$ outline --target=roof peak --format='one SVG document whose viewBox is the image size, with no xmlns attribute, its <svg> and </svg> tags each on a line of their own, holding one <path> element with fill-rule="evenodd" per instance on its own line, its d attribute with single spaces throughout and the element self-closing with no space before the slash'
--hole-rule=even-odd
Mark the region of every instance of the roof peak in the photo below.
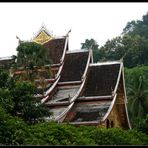
<svg viewBox="0 0 148 148">
<path fill-rule="evenodd" d="M 53 31 L 49 31 L 47 28 L 44 24 L 42 24 L 38 31 L 35 33 L 34 32 L 34 36 L 31 40 L 31 41 L 41 44 L 43 44 L 53 39 L 57 39 L 64 38 L 68 37 L 70 32 L 71 32 L 71 28 L 66 34 L 67 35 L 61 36 L 55 36 L 53 35 Z"/>
<path fill-rule="evenodd" d="M 32 40 L 34 42 L 41 44 L 43 44 L 49 41 L 50 40 L 52 40 L 54 38 L 52 32 L 51 31 L 47 31 L 49 30 L 44 26 L 46 25 L 42 24 L 39 30 L 35 35 Z"/>
<path fill-rule="evenodd" d="M 45 31 L 48 35 L 53 36 L 53 31 L 49 31 L 45 25 L 43 24 L 42 24 L 39 31 Z"/>
</svg>

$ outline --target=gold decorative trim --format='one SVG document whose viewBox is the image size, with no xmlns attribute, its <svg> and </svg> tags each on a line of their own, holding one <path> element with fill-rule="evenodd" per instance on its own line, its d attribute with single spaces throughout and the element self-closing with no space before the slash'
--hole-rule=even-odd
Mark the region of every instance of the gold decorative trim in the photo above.
<svg viewBox="0 0 148 148">
<path fill-rule="evenodd" d="M 47 34 L 43 29 L 33 40 L 33 42 L 35 42 L 39 44 L 43 44 L 53 39 L 53 37 L 52 36 Z"/>
</svg>

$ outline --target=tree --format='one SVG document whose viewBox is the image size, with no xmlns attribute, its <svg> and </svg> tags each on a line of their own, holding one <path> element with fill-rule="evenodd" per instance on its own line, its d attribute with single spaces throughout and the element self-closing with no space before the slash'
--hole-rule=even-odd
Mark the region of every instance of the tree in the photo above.
<svg viewBox="0 0 148 148">
<path fill-rule="evenodd" d="M 99 61 L 104 60 L 102 61 L 107 61 L 118 60 L 124 56 L 125 52 L 125 48 L 123 46 L 122 39 L 119 35 L 119 37 L 113 38 L 112 40 L 108 40 L 105 44 L 105 45 L 99 48 L 99 51 L 102 51 L 103 55 L 102 53 L 102 57 L 100 57 Z"/>
<path fill-rule="evenodd" d="M 8 72 L 4 71 L 5 70 L 0 69 L 0 88 L 6 88 L 8 85 L 8 79 L 9 77 Z"/>
<path fill-rule="evenodd" d="M 6 89 L 0 88 L 0 105 L 7 111 L 5 112 L 12 113 L 14 106 L 14 104 L 11 93 L 9 89 Z"/>
<path fill-rule="evenodd" d="M 136 20 L 138 21 L 133 20 L 130 22 L 128 22 L 126 26 L 123 30 L 122 34 L 127 34 L 131 36 L 140 35 L 140 36 L 146 38 L 144 39 L 148 39 L 148 11 L 146 14 L 142 16 L 142 20 Z"/>
<path fill-rule="evenodd" d="M 106 41 L 106 43 L 102 46 L 99 48 L 97 47 L 99 47 L 97 43 L 94 39 L 87 39 L 86 38 L 85 43 L 81 43 L 81 49 L 86 49 L 92 48 L 95 62 L 100 61 L 110 61 L 123 59 L 124 63 L 125 66 L 131 68 L 140 65 L 148 65 L 148 13 L 145 15 L 143 15 L 142 20 L 136 20 L 138 21 L 133 20 L 133 21 L 127 23 L 126 27 L 124 28 L 121 36 L 118 36 L 110 40 Z"/>
<path fill-rule="evenodd" d="M 34 65 L 38 66 L 42 65 L 41 66 L 45 64 L 49 63 L 49 61 L 47 57 L 47 48 L 46 48 L 43 46 L 34 42 L 24 42 L 22 43 L 18 46 L 16 50 L 17 50 L 18 54 L 17 52 L 17 62 L 18 66 L 32 67 Z"/>
<path fill-rule="evenodd" d="M 15 67 L 23 67 L 23 68 L 26 72 L 27 75 L 30 80 L 33 80 L 34 74 L 35 71 L 36 73 L 36 68 L 40 68 L 44 66 L 45 65 L 50 63 L 50 60 L 48 58 L 48 49 L 41 45 L 34 42 L 23 42 L 17 47 L 16 51 L 17 49 L 17 57 L 16 64 L 17 66 Z"/>
<path fill-rule="evenodd" d="M 5 109 L 7 113 L 9 113 L 14 116 L 18 116 L 22 118 L 26 121 L 31 122 L 39 121 L 40 120 L 44 120 L 44 117 L 48 116 L 49 117 L 51 113 L 50 112 L 46 105 L 41 103 L 41 100 L 34 97 L 35 91 L 35 86 L 30 82 L 17 82 L 11 77 L 10 76 L 7 71 L 0 70 L 0 106 L 1 106 Z"/>
<path fill-rule="evenodd" d="M 140 131 L 148 135 L 148 115 L 147 113 L 145 117 L 141 119 L 142 118 L 136 118 L 134 121 L 134 128 L 138 131 Z"/>
<path fill-rule="evenodd" d="M 125 77 L 126 75 L 126 84 L 128 99 L 128 108 L 130 117 L 132 122 L 133 122 L 135 118 L 142 118 L 147 114 L 148 114 L 147 108 L 148 106 L 148 99 L 147 101 L 148 96 L 148 92 L 147 87 L 148 89 L 148 83 L 147 79 L 148 69 L 145 67 L 137 67 L 132 69 L 126 70 Z"/>
<path fill-rule="evenodd" d="M 0 129 L 0 144 L 3 145 L 22 145 L 24 141 L 24 140 L 28 135 L 28 128 L 26 123 L 21 119 L 20 118 L 11 116 L 0 104 L 0 126 L 1 124 Z"/>
<path fill-rule="evenodd" d="M 97 50 L 99 45 L 97 43 L 94 39 L 89 39 L 91 40 L 87 39 L 86 38 L 85 43 L 81 43 L 82 46 L 81 49 L 88 49 L 92 48 L 93 50 Z"/>
<path fill-rule="evenodd" d="M 97 43 L 94 39 L 89 39 L 91 40 L 87 39 L 86 38 L 85 43 L 81 43 L 81 49 L 85 49 L 89 50 L 87 49 L 92 49 L 93 53 L 93 58 L 94 62 L 97 62 L 99 58 L 99 53 L 98 49 L 99 45 Z"/>
<path fill-rule="evenodd" d="M 0 105 L 7 111 L 5 112 L 11 113 L 13 109 L 14 105 L 14 103 L 12 99 L 11 90 L 14 86 L 15 84 L 13 83 L 15 83 L 12 77 L 9 76 L 8 71 L 0 69 Z"/>
<path fill-rule="evenodd" d="M 48 108 L 45 104 L 41 103 L 40 99 L 38 99 L 33 96 L 34 94 L 35 88 L 31 83 L 27 82 L 17 82 L 15 87 L 12 92 L 13 100 L 14 102 L 13 115 L 19 116 L 23 118 L 26 121 L 31 122 L 29 123 L 35 122 L 40 120 L 44 120 L 44 117 L 49 117 L 51 113 L 50 112 Z"/>
<path fill-rule="evenodd" d="M 129 68 L 131 68 L 140 65 L 147 65 L 148 63 L 148 39 L 146 39 L 138 35 L 136 35 L 133 37 L 129 35 L 124 35 L 122 38 L 121 36 L 111 39 L 113 40 L 108 40 L 103 46 L 99 48 L 99 54 L 102 50 L 102 54 L 100 54 L 101 58 L 100 56 L 99 61 L 111 61 L 123 59 L 124 65 L 125 66 Z"/>
</svg>

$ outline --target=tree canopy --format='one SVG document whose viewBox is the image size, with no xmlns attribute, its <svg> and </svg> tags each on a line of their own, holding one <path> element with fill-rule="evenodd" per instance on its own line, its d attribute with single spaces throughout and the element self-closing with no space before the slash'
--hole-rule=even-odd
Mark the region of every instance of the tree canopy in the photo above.
<svg viewBox="0 0 148 148">
<path fill-rule="evenodd" d="M 130 22 L 128 22 L 126 26 L 123 30 L 122 34 L 127 34 L 131 36 L 139 35 L 140 36 L 146 38 L 144 39 L 148 39 L 148 11 L 146 14 L 142 16 L 142 20 L 135 20 L 137 21 L 133 20 Z"/>
<path fill-rule="evenodd" d="M 148 107 L 148 89 L 147 91 L 148 85 L 148 67 L 146 66 L 139 67 L 135 67 L 131 69 L 125 69 L 125 77 L 126 87 L 128 99 L 128 109 L 131 121 L 133 125 L 133 121 L 137 118 L 144 118 L 148 113 L 147 109 Z"/>
<path fill-rule="evenodd" d="M 8 86 L 7 84 L 8 80 L 9 82 L 10 77 L 6 72 L 0 71 L 0 80 L 3 82 L 3 81 L 7 82 L 5 83 L 1 83 L 0 90 L 0 104 L 6 111 L 7 112 L 14 116 L 16 116 L 20 117 L 26 121 L 30 123 L 35 122 L 40 120 L 44 121 L 44 117 L 49 117 L 51 114 L 49 109 L 46 105 L 41 103 L 40 99 L 38 99 L 34 97 L 35 91 L 35 86 L 30 82 L 16 82 L 15 80 L 10 82 Z M 13 79 L 12 77 L 11 79 Z"/>
<path fill-rule="evenodd" d="M 145 15 L 143 15 L 142 20 L 132 21 L 127 23 L 126 27 L 123 30 L 123 31 L 122 35 L 112 38 L 114 39 L 108 40 L 107 40 L 105 44 L 100 47 L 98 45 L 97 41 L 96 41 L 93 39 L 87 39 L 86 38 L 85 43 L 81 43 L 82 47 L 80 48 L 92 48 L 93 52 L 94 60 L 95 62 L 102 61 L 110 61 L 123 59 L 124 65 L 126 67 L 131 68 L 140 65 L 148 65 L 148 13 Z"/>
<path fill-rule="evenodd" d="M 48 54 L 48 49 L 43 46 L 34 42 L 23 42 L 17 47 L 16 51 L 17 49 L 17 65 L 19 66 L 30 67 L 30 68 L 35 65 L 36 66 L 41 66 L 47 64 L 49 64 L 50 61 L 47 56 Z"/>
</svg>

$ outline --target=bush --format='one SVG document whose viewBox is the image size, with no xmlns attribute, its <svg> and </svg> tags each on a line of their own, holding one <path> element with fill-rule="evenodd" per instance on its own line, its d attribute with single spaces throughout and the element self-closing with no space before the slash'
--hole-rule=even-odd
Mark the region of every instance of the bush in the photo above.
<svg viewBox="0 0 148 148">
<path fill-rule="evenodd" d="M 13 117 L 9 115 L 5 112 L 5 110 L 0 107 L 0 141 L 1 145 L 40 145 L 93 145 L 147 145 L 148 143 L 148 137 L 145 133 L 139 132 L 135 130 L 123 130 L 119 128 L 115 128 L 107 129 L 94 127 L 84 126 L 76 127 L 72 125 L 68 124 L 59 124 L 55 122 L 49 122 L 37 123 L 33 125 L 28 125 L 22 120 L 17 117 Z"/>
<path fill-rule="evenodd" d="M 22 121 L 24 120 L 17 118 L 19 117 L 14 117 L 10 116 L 0 105 L 0 142 L 1 144 L 10 145 L 19 145 L 23 144 L 24 140 L 27 136 L 27 125 Z"/>
<path fill-rule="evenodd" d="M 28 144 L 35 145 L 37 144 L 35 139 L 37 139 L 42 143 L 40 144 L 46 145 L 93 145 L 96 143 L 93 140 L 88 137 L 84 137 L 82 133 L 78 132 L 78 129 L 75 127 L 71 125 L 63 124 L 58 124 L 54 122 L 50 122 L 52 123 L 41 123 L 34 125 L 32 125 L 30 129 L 30 134 L 34 136 L 32 136 L 33 140 L 27 139 L 26 138 L 26 143 Z M 31 143 L 27 143 L 30 142 L 31 140 Z M 40 140 L 44 139 L 43 140 L 43 141 Z M 37 143 L 39 144 L 41 143 Z"/>
<path fill-rule="evenodd" d="M 114 128 L 110 129 L 97 129 L 93 131 L 90 133 L 92 138 L 93 139 L 94 139 L 96 144 L 101 145 L 144 145 L 148 144 L 148 137 L 144 134 L 135 130 L 123 130 L 119 128 Z"/>
</svg>

